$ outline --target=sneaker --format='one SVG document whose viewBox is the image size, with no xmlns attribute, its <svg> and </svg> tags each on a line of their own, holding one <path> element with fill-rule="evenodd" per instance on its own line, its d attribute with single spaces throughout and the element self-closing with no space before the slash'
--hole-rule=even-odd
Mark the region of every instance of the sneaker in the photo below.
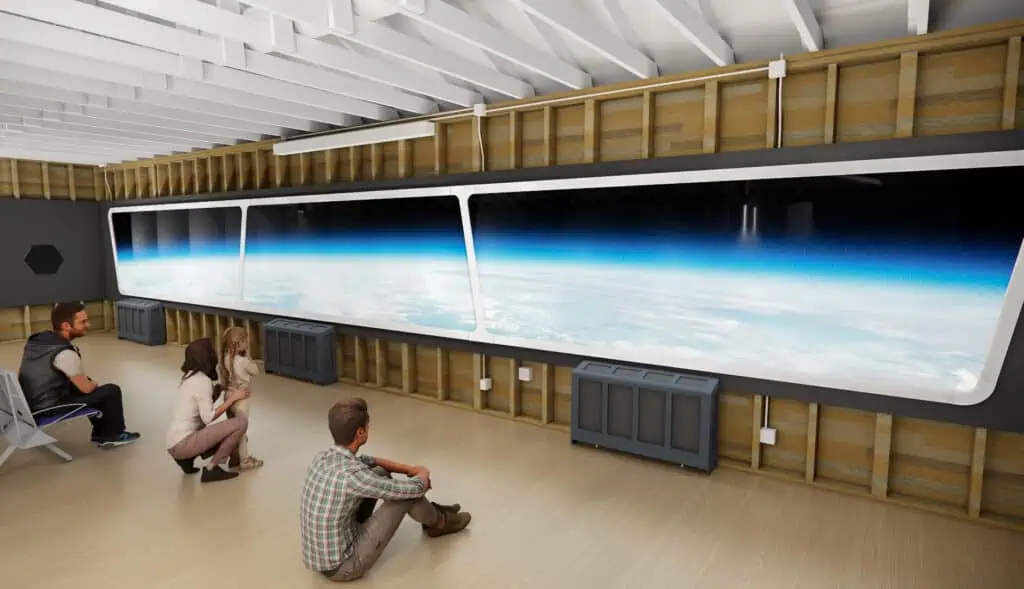
<svg viewBox="0 0 1024 589">
<path fill-rule="evenodd" d="M 97 438 L 93 438 L 93 442 L 101 448 L 108 448 L 122 446 L 135 442 L 141 437 L 140 434 L 132 432 L 124 432 L 111 439 Z"/>
<path fill-rule="evenodd" d="M 425 528 L 425 533 L 430 537 L 438 537 L 458 532 L 466 528 L 469 524 L 471 520 L 471 514 L 464 512 L 457 513 L 443 513 L 444 521 L 442 525 L 429 527 Z"/>
<path fill-rule="evenodd" d="M 443 513 L 450 514 L 454 514 L 459 512 L 461 508 L 460 504 L 445 505 L 434 502 L 430 502 L 436 509 Z M 426 530 L 430 527 L 425 524 L 421 524 L 422 530 Z"/>
<path fill-rule="evenodd" d="M 203 469 L 201 476 L 201 482 L 203 483 L 223 481 L 232 479 L 239 476 L 239 473 L 226 470 L 220 466 L 214 465 Z"/>
</svg>

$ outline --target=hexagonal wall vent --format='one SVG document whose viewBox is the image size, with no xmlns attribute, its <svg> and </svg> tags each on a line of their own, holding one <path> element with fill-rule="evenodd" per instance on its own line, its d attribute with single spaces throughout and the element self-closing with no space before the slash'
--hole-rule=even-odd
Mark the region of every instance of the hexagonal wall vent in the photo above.
<svg viewBox="0 0 1024 589">
<path fill-rule="evenodd" d="M 63 257 L 57 248 L 49 244 L 32 245 L 24 259 L 25 263 L 29 266 L 36 275 L 52 275 L 58 272 L 64 261 Z"/>
</svg>

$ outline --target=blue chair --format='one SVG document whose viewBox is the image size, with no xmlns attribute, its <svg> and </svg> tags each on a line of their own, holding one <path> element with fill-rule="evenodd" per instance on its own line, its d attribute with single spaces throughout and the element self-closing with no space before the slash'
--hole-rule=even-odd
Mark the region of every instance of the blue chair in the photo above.
<svg viewBox="0 0 1024 589">
<path fill-rule="evenodd" d="M 67 461 L 71 461 L 73 457 L 56 445 L 57 440 L 43 430 L 57 424 L 85 417 L 103 415 L 100 411 L 80 403 L 61 405 L 33 413 L 30 408 L 22 390 L 16 373 L 5 369 L 0 369 L 0 434 L 7 440 L 8 446 L 0 456 L 0 467 L 16 450 L 44 447 Z"/>
</svg>

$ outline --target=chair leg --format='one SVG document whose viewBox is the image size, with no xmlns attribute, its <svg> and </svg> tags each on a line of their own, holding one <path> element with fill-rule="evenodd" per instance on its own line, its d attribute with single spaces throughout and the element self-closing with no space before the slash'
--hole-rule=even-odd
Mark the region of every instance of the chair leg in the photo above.
<svg viewBox="0 0 1024 589">
<path fill-rule="evenodd" d="M 6 461 L 13 453 L 17 448 L 13 445 L 9 445 L 0 456 L 0 466 L 2 466 Z"/>
<path fill-rule="evenodd" d="M 55 444 L 46 444 L 44 447 L 63 459 L 68 462 L 72 461 L 73 457 L 69 454 L 61 449 Z"/>
</svg>

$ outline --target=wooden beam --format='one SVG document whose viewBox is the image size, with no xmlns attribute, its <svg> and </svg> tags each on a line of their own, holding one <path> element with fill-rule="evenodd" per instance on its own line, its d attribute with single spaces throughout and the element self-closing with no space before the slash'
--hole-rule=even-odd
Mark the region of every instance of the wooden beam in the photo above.
<svg viewBox="0 0 1024 589">
<path fill-rule="evenodd" d="M 23 328 L 24 338 L 27 339 L 32 335 L 31 314 L 31 310 L 30 306 L 26 305 L 23 308 Z"/>
<path fill-rule="evenodd" d="M 46 200 L 51 200 L 51 191 L 49 175 L 49 166 L 47 162 L 41 162 L 41 166 L 42 184 L 43 195 Z"/>
<path fill-rule="evenodd" d="M 593 99 L 585 100 L 584 107 L 583 154 L 583 159 L 585 163 L 591 163 L 599 161 L 600 157 L 599 150 L 599 103 Z"/>
<path fill-rule="evenodd" d="M 765 142 L 765 148 L 770 149 L 781 147 L 781 139 L 778 128 L 778 115 L 777 111 L 779 106 L 778 97 L 779 79 L 769 79 L 767 91 L 767 119 Z"/>
<path fill-rule="evenodd" d="M 711 80 L 705 84 L 703 128 L 703 153 L 715 153 L 718 149 L 719 93 L 719 84 L 717 80 Z"/>
<path fill-rule="evenodd" d="M 471 164 L 474 171 L 485 171 L 487 168 L 486 153 L 486 149 L 488 142 L 488 137 L 486 119 L 482 117 L 473 117 L 471 124 L 471 132 L 472 136 L 471 141 Z"/>
<path fill-rule="evenodd" d="M 354 352 L 355 374 L 355 381 L 358 383 L 363 383 L 367 381 L 366 376 L 367 361 L 365 343 L 364 339 L 360 336 L 354 336 Z"/>
<path fill-rule="evenodd" d="M 371 180 L 380 179 L 383 173 L 383 148 L 381 144 L 375 143 L 370 145 Z"/>
<path fill-rule="evenodd" d="M 1022 38 L 1019 34 L 1008 41 L 1003 93 L 1003 105 L 1001 123 L 1001 130 L 1014 130 L 1016 126 L 1017 99 L 1019 90 L 1021 62 Z"/>
<path fill-rule="evenodd" d="M 520 365 L 518 360 L 514 358 L 509 358 L 509 377 L 510 381 L 509 400 L 509 413 L 511 417 L 515 417 L 521 414 L 521 384 L 518 377 L 518 370 Z"/>
<path fill-rule="evenodd" d="M 888 496 L 888 489 L 892 434 L 892 414 L 877 413 L 876 418 L 873 455 L 873 463 L 871 479 L 871 493 L 875 498 L 884 499 Z"/>
<path fill-rule="evenodd" d="M 236 185 L 238 190 L 245 190 L 247 186 L 250 168 L 247 155 L 240 152 L 235 154 L 234 153 L 236 173 Z"/>
<path fill-rule="evenodd" d="M 510 111 L 508 116 L 509 120 L 509 165 L 510 169 L 518 169 L 522 167 L 522 113 L 518 111 Z"/>
<path fill-rule="evenodd" d="M 448 125 L 442 123 L 438 123 L 435 128 L 434 145 L 434 166 L 436 175 L 442 175 L 446 174 L 447 168 L 447 135 Z"/>
<path fill-rule="evenodd" d="M 402 363 L 402 391 L 406 394 L 411 394 L 415 392 L 417 380 L 416 368 L 417 362 L 416 350 L 415 345 L 407 343 L 401 343 Z"/>
<path fill-rule="evenodd" d="M 349 162 L 348 179 L 353 182 L 359 179 L 360 173 L 360 149 L 354 146 L 348 147 L 349 153 Z"/>
<path fill-rule="evenodd" d="M 557 139 L 556 118 L 556 113 L 552 107 L 549 105 L 544 107 L 543 116 L 543 145 L 545 166 L 551 166 L 556 165 L 557 161 L 556 150 Z"/>
<path fill-rule="evenodd" d="M 473 353 L 473 405 L 475 410 L 481 410 L 485 408 L 484 390 L 483 392 L 480 385 L 483 377 L 483 365 L 484 359 L 482 355 L 478 353 Z"/>
<path fill-rule="evenodd" d="M 895 136 L 901 138 L 913 137 L 914 131 L 915 106 L 917 98 L 918 56 L 918 51 L 908 51 L 901 54 L 900 59 L 897 106 L 896 129 Z"/>
<path fill-rule="evenodd" d="M 819 405 L 816 403 L 810 403 L 808 407 L 808 421 L 807 426 L 805 462 L 805 481 L 812 482 L 816 479 L 816 468 L 819 414 Z"/>
<path fill-rule="evenodd" d="M 550 364 L 546 363 L 542 365 L 541 376 L 541 421 L 545 424 L 551 423 L 554 419 L 555 378 L 555 367 Z"/>
<path fill-rule="evenodd" d="M 265 151 L 259 149 L 255 151 L 255 158 L 256 176 L 255 189 L 263 188 L 264 178 L 266 174 L 267 165 Z"/>
<path fill-rule="evenodd" d="M 406 178 L 412 175 L 412 168 L 411 164 L 412 157 L 411 144 L 408 139 L 398 140 L 397 151 L 398 149 L 398 174 L 400 178 Z"/>
<path fill-rule="evenodd" d="M 762 454 L 762 449 L 760 439 L 761 420 L 764 406 L 764 397 L 760 395 L 754 395 L 753 400 L 752 425 L 751 456 L 751 468 L 755 470 L 759 470 L 761 466 Z"/>
<path fill-rule="evenodd" d="M 983 485 L 987 445 L 987 428 L 975 428 L 970 472 L 968 502 L 968 516 L 974 518 L 979 518 L 981 514 Z"/>
<path fill-rule="evenodd" d="M 334 182 L 337 152 L 335 149 L 330 149 L 325 152 L 325 178 L 327 183 L 330 184 Z"/>
<path fill-rule="evenodd" d="M 75 178 L 74 166 L 69 164 L 66 168 L 68 179 L 69 198 L 73 201 L 77 200 L 77 192 Z"/>
<path fill-rule="evenodd" d="M 272 155 L 273 171 L 274 178 L 273 182 L 275 187 L 282 187 L 284 179 L 284 169 L 287 164 L 283 156 Z"/>
<path fill-rule="evenodd" d="M 834 144 L 836 137 L 836 125 L 838 78 L 838 64 L 832 63 L 828 65 L 826 77 L 825 102 L 824 139 L 824 144 Z"/>
<path fill-rule="evenodd" d="M 375 382 L 377 386 L 384 387 L 387 383 L 387 356 L 385 348 L 385 342 L 379 338 L 375 338 L 374 343 L 375 365 Z"/>
<path fill-rule="evenodd" d="M 13 197 L 17 199 L 21 197 L 19 176 L 18 173 L 18 161 L 12 158 L 9 163 L 12 185 Z"/>
<path fill-rule="evenodd" d="M 655 95 L 650 91 L 644 91 L 642 96 L 641 117 L 641 133 L 642 137 L 641 154 L 641 158 L 646 159 L 654 156 L 655 150 Z"/>
<path fill-rule="evenodd" d="M 449 355 L 448 350 L 438 347 L 436 356 L 437 388 L 437 398 L 440 402 L 449 399 Z"/>
</svg>

